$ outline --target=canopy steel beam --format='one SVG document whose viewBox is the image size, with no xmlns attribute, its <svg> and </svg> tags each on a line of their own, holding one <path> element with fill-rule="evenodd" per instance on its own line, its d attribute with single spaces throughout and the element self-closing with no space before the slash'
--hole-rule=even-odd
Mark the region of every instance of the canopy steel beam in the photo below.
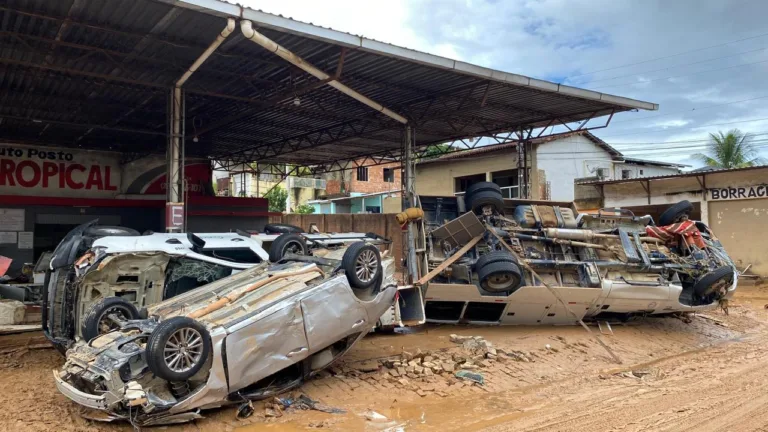
<svg viewBox="0 0 768 432">
<path fill-rule="evenodd" d="M 312 65 L 300 57 L 253 29 L 251 21 L 245 20 L 241 20 L 241 30 L 247 39 L 252 41 L 285 60 L 321 80 L 329 80 L 327 84 L 332 87 L 377 111 L 378 111 L 404 124 L 408 123 L 407 119 L 399 114 L 389 109 L 334 79 L 326 73 Z"/>
</svg>

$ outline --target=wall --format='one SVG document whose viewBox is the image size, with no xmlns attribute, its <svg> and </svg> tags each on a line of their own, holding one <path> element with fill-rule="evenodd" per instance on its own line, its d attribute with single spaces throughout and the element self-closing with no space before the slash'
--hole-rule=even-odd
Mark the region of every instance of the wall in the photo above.
<svg viewBox="0 0 768 432">
<path fill-rule="evenodd" d="M 505 149 L 480 156 L 417 164 L 415 176 L 415 186 L 417 194 L 436 196 L 449 196 L 455 193 L 455 178 L 517 168 L 517 151 L 513 149 Z"/>
<path fill-rule="evenodd" d="M 357 179 L 357 169 L 351 169 L 352 174 L 350 183 L 346 192 L 366 193 L 389 192 L 401 189 L 401 169 L 400 162 L 380 165 L 367 167 L 368 173 L 368 181 L 361 181 Z M 385 182 L 383 179 L 383 171 L 385 168 L 394 169 L 394 182 Z"/>
<path fill-rule="evenodd" d="M 737 266 L 741 271 L 751 264 L 750 273 L 768 277 L 768 246 L 763 238 L 758 233 L 764 232 L 764 228 L 768 219 L 768 199 L 755 199 L 753 200 L 742 200 L 714 201 L 709 203 L 710 225 Z"/>
<path fill-rule="evenodd" d="M 273 216 L 269 218 L 269 223 L 285 223 L 301 227 L 305 230 L 309 230 L 310 224 L 315 223 L 320 231 L 328 233 L 335 233 L 354 232 L 363 233 L 372 232 L 392 240 L 390 248 L 398 268 L 402 268 L 402 259 L 404 255 L 404 232 L 392 214 L 314 214 L 308 215 L 289 214 L 281 216 Z"/>
<path fill-rule="evenodd" d="M 608 173 L 612 172 L 613 162 L 611 155 L 604 149 L 582 135 L 575 135 L 537 145 L 537 161 L 538 169 L 543 170 L 550 185 L 550 199 L 560 201 L 574 201 L 574 180 L 578 178 L 594 176 L 598 168 L 606 168 Z"/>
<path fill-rule="evenodd" d="M 325 192 L 328 196 L 333 195 L 356 193 L 369 193 L 386 192 L 401 189 L 402 173 L 400 162 L 393 162 L 393 163 L 371 166 L 368 167 L 368 181 L 361 181 L 357 180 L 357 168 L 349 169 L 344 171 L 329 173 L 324 176 L 326 180 L 326 188 Z M 384 168 L 389 168 L 394 169 L 394 182 L 383 182 L 383 172 Z M 342 176 L 344 181 L 344 188 L 342 188 Z M 363 165 L 365 161 L 361 160 L 359 164 Z"/>
</svg>

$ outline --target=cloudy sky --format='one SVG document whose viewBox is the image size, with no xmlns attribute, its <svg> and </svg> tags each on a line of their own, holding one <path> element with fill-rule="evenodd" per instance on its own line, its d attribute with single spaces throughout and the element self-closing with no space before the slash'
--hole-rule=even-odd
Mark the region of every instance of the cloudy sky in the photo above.
<svg viewBox="0 0 768 432">
<path fill-rule="evenodd" d="M 736 128 L 755 134 L 754 141 L 760 148 L 762 157 L 768 157 L 768 7 L 765 0 L 645 0 L 641 2 L 630 0 L 329 0 L 321 2 L 305 0 L 239 0 L 247 6 L 406 47 L 501 70 L 660 104 L 659 111 L 627 113 L 616 116 L 609 127 L 594 133 L 628 155 L 690 164 L 700 166 L 690 155 L 705 150 L 704 143 L 709 133 Z"/>
</svg>

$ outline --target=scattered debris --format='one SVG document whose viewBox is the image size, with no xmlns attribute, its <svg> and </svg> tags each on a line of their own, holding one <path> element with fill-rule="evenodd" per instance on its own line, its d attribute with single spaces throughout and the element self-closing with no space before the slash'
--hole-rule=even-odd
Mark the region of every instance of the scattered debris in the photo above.
<svg viewBox="0 0 768 432">
<path fill-rule="evenodd" d="M 358 371 L 365 372 L 375 372 L 379 370 L 379 364 L 377 361 L 369 360 L 368 361 L 364 361 L 359 363 L 355 365 L 355 367 Z"/>
<path fill-rule="evenodd" d="M 485 384 L 484 376 L 482 374 L 474 372 L 467 370 L 461 370 L 455 373 L 456 377 L 477 383 L 481 385 Z"/>
<path fill-rule="evenodd" d="M 387 421 L 388 419 L 387 417 L 374 411 L 370 410 L 371 411 L 368 411 L 364 414 L 365 418 L 369 421 Z"/>
<path fill-rule="evenodd" d="M 245 419 L 250 417 L 254 414 L 254 409 L 252 401 L 248 401 L 243 403 L 238 407 L 236 414 L 236 419 Z"/>
<path fill-rule="evenodd" d="M 643 377 L 651 374 L 651 371 L 649 370 L 632 370 L 631 372 L 633 376 L 642 379 Z"/>
<path fill-rule="evenodd" d="M 700 313 L 695 316 L 711 321 L 717 325 L 724 327 L 729 327 L 725 322 L 721 320 L 705 314 Z"/>
</svg>

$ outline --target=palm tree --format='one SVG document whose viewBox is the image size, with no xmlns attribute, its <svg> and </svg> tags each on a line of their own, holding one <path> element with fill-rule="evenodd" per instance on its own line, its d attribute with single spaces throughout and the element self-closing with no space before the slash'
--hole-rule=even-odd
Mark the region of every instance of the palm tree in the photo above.
<svg viewBox="0 0 768 432">
<path fill-rule="evenodd" d="M 762 164 L 763 160 L 758 157 L 758 149 L 752 141 L 754 135 L 742 133 L 739 129 L 732 129 L 725 134 L 721 131 L 716 134 L 710 134 L 710 139 L 708 152 L 712 154 L 712 157 L 702 153 L 693 154 L 693 157 L 703 162 L 708 166 L 718 168 L 723 168 L 727 169 L 748 167 Z"/>
</svg>

